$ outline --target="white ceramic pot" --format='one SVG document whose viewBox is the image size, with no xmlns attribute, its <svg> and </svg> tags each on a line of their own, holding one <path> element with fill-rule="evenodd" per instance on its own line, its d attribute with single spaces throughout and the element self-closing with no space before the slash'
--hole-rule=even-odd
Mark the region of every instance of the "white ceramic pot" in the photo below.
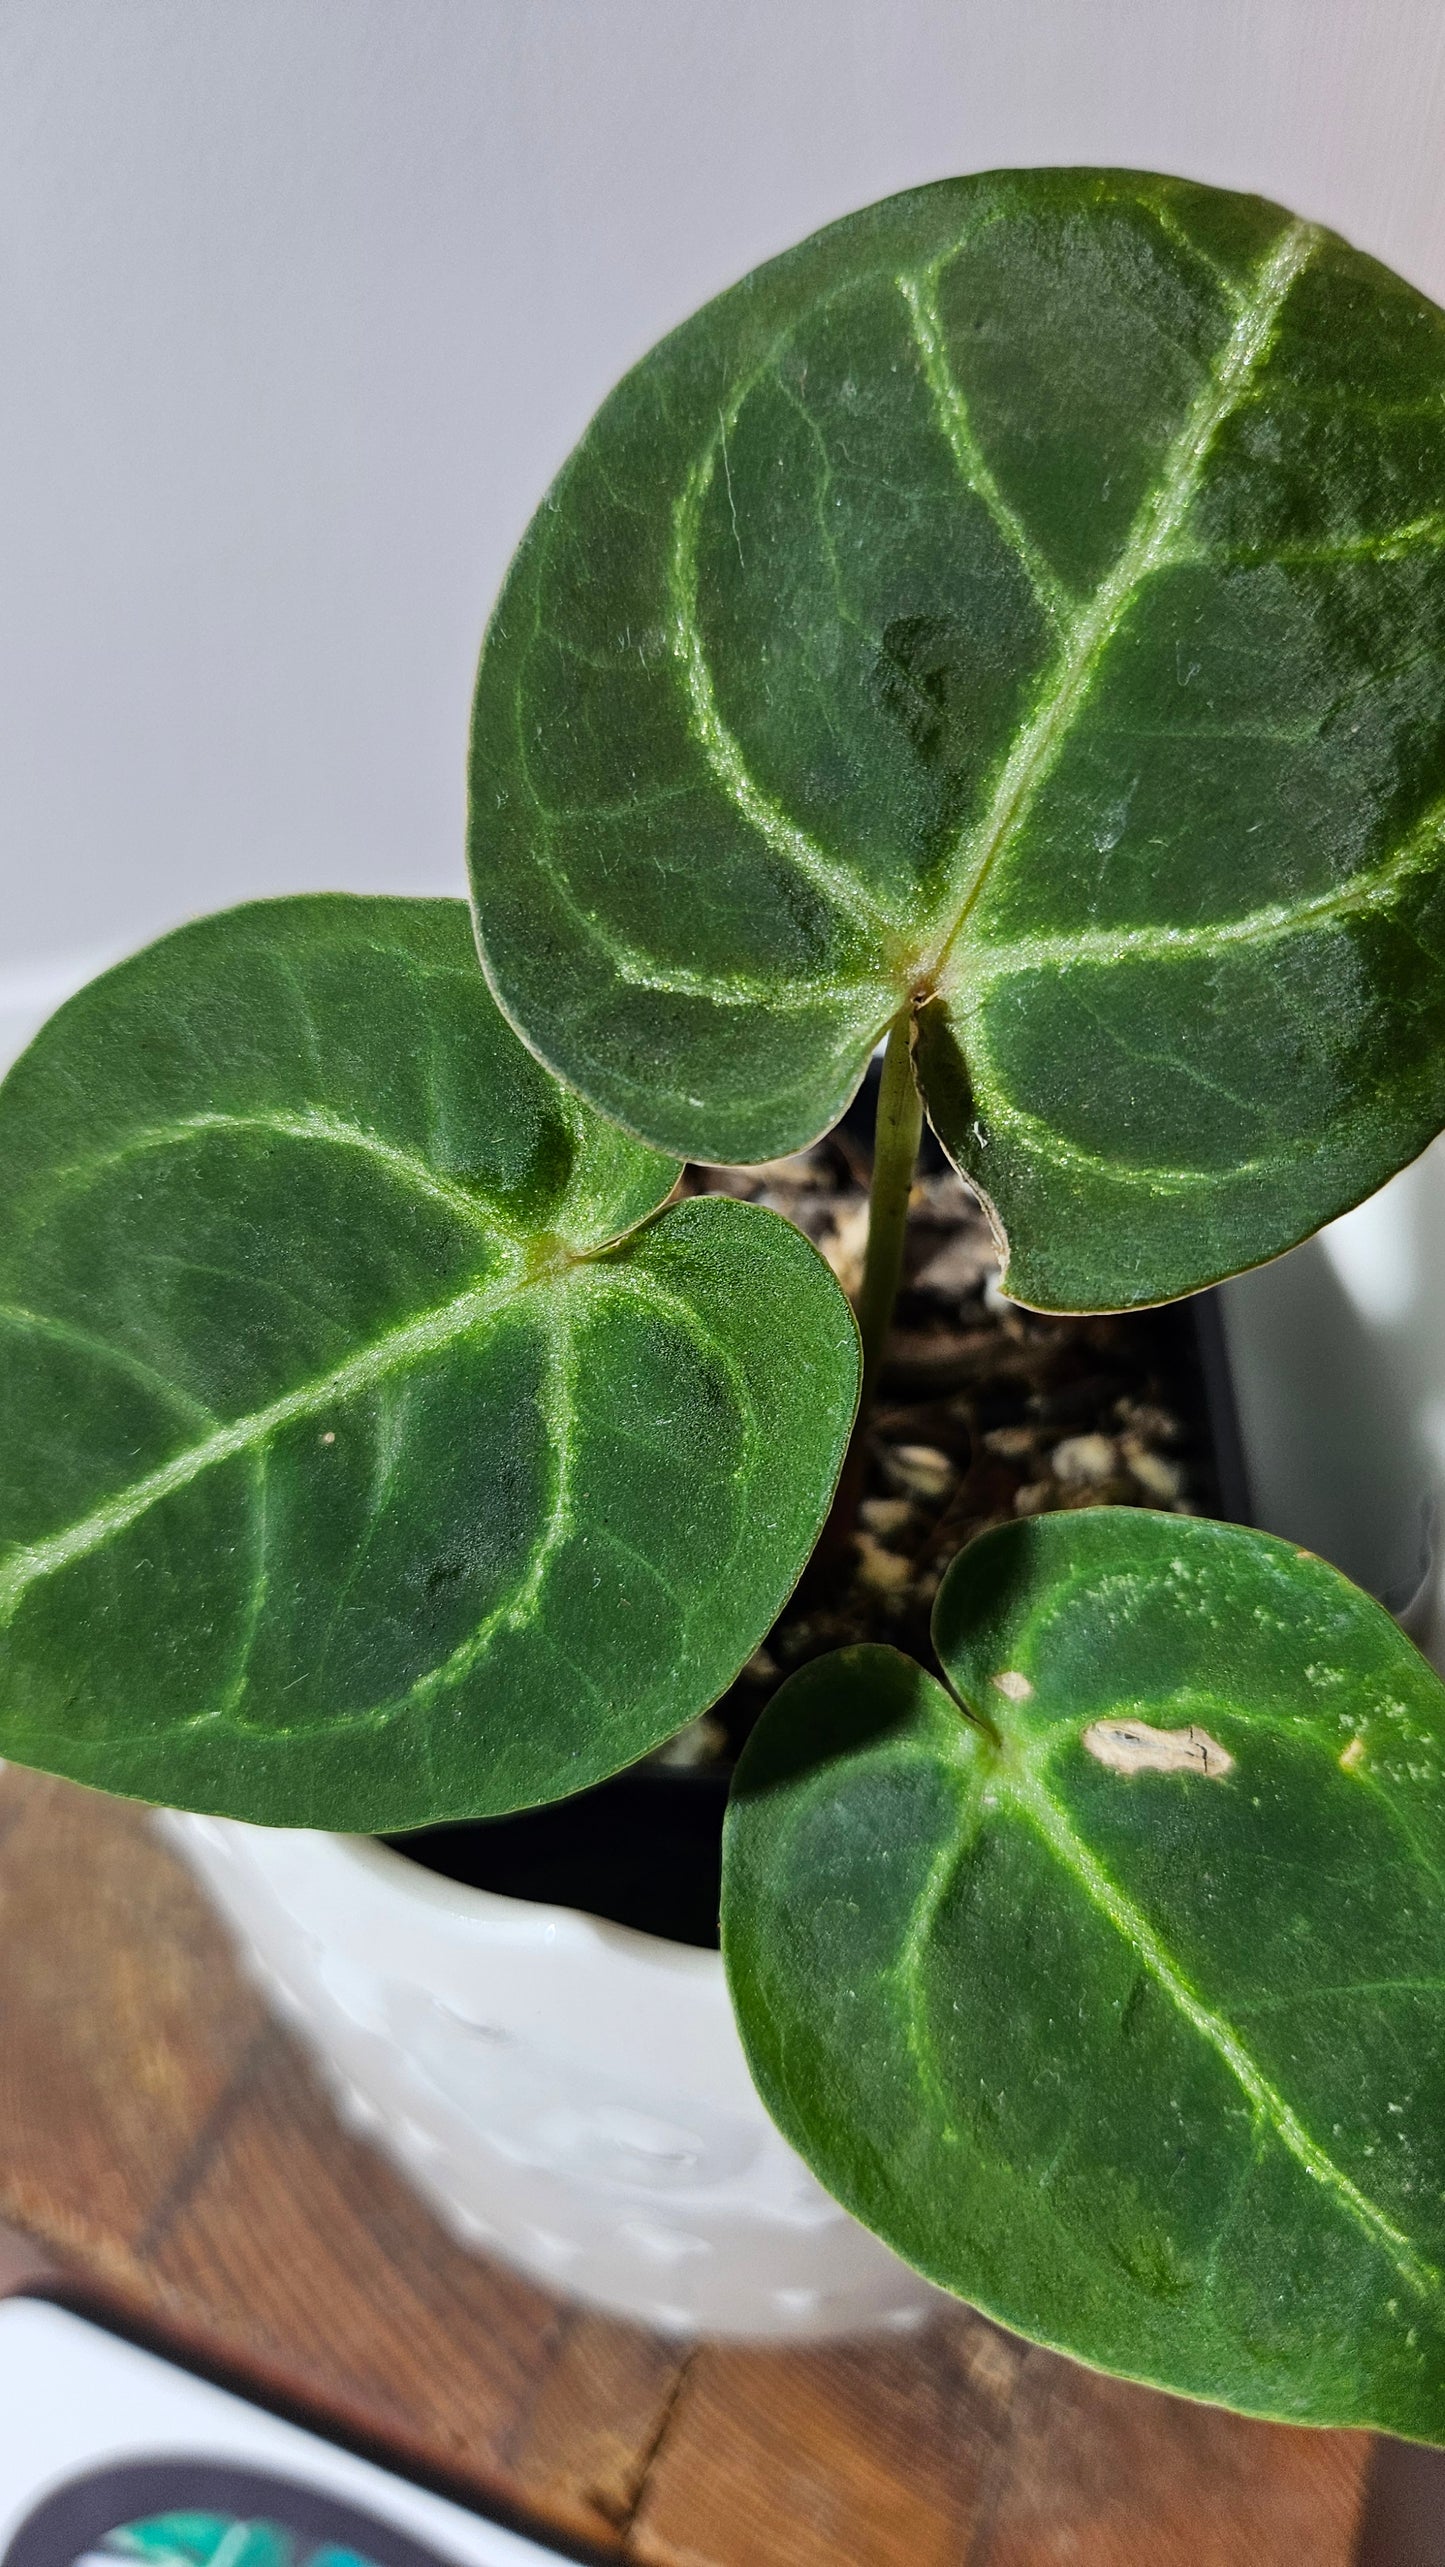
<svg viewBox="0 0 1445 2567">
<path fill-rule="evenodd" d="M 1287 1255 L 1223 1286 L 1222 1310 L 1246 1464 L 1252 1521 L 1314 1550 L 1386 1603 L 1445 1673 L 1445 1311 L 1439 1283 L 1445 1267 L 1445 1139 L 1440 1139 L 1379 1193 Z"/>
<path fill-rule="evenodd" d="M 831 2202 L 768 2122 L 749 2080 L 716 1956 L 562 1910 L 455 1886 L 371 1840 L 168 1814 L 160 1822 L 226 1914 L 265 1989 L 313 2050 L 347 2117 L 387 2148 L 456 2233 L 572 2294 L 664 2330 L 800 2338 L 917 2321 L 936 2296 Z M 1437 1535 L 1445 1473 L 1445 1331 L 1437 1285 L 1445 1250 L 1445 1142 L 1376 1198 L 1293 1254 L 1226 1287 L 1223 1306 L 1256 1521 L 1315 1547 L 1401 1609 L 1437 1660 L 1445 1663 L 1445 1558 Z"/>
<path fill-rule="evenodd" d="M 718 1956 L 560 1909 L 457 1886 L 372 1840 L 166 1813 L 158 1821 L 228 1919 L 265 1993 L 313 2051 L 346 2118 L 389 2152 L 460 2239 L 500 2255 L 555 2288 L 663 2331 L 756 2337 L 809 2337 L 916 2323 L 938 2305 L 937 2295 L 831 2201 L 769 2122 L 749 2080 Z"/>
</svg>

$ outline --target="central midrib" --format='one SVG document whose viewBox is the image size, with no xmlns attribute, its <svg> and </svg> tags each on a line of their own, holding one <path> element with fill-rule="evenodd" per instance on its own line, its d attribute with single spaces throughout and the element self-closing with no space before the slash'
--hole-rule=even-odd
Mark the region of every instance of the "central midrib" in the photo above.
<svg viewBox="0 0 1445 2567">
<path fill-rule="evenodd" d="M 1172 445 L 1119 557 L 1067 630 L 1038 704 L 1005 758 L 984 817 L 965 834 L 955 851 L 954 867 L 964 877 L 943 927 L 909 957 L 899 922 L 881 912 L 848 867 L 806 834 L 753 779 L 717 705 L 697 617 L 695 585 L 698 514 L 726 435 L 727 414 L 677 498 L 669 572 L 674 638 L 693 737 L 715 781 L 752 829 L 848 917 L 869 929 L 890 949 L 885 964 L 903 996 L 917 1000 L 932 995 L 996 862 L 1016 833 L 1061 752 L 1105 652 L 1141 582 L 1167 561 L 1217 432 L 1241 398 L 1269 345 L 1280 310 L 1319 239 L 1315 226 L 1296 221 L 1286 228 L 1260 267 L 1217 360 Z"/>
<path fill-rule="evenodd" d="M 282 1428 L 322 1413 L 421 1358 L 442 1349 L 493 1316 L 536 1284 L 536 1279 L 514 1273 L 504 1283 L 471 1287 L 446 1303 L 401 1324 L 317 1378 L 240 1417 L 224 1423 L 63 1530 L 14 1551 L 0 1572 L 0 1630 L 5 1627 L 29 1587 L 102 1547 L 154 1507 L 221 1463 L 261 1449 Z"/>
<path fill-rule="evenodd" d="M 61 1531 L 13 1550 L 0 1569 L 0 1633 L 4 1630 L 29 1587 L 105 1546 L 154 1507 L 227 1461 L 263 1450 L 273 1435 L 288 1426 L 322 1414 L 473 1331 L 525 1296 L 545 1292 L 556 1272 L 514 1270 L 498 1283 L 474 1286 L 397 1327 L 320 1376 L 235 1419 L 226 1421 Z M 607 1262 L 606 1250 L 570 1254 L 567 1263 L 574 1276 L 591 1271 L 600 1285 L 641 1297 L 710 1349 L 732 1379 L 753 1445 L 757 1432 L 752 1400 L 740 1367 L 726 1357 L 721 1341 L 700 1326 L 684 1300 L 648 1278 Z M 562 1457 L 559 1505 L 564 1516 L 570 1506 L 570 1453 Z M 96 1353 L 114 1352 L 95 1341 Z M 564 1368 L 570 1381 L 570 1350 Z"/>
<path fill-rule="evenodd" d="M 1232 2026 L 1191 1988 L 1144 1914 L 1110 1876 L 1036 1773 L 1016 1765 L 999 1771 L 995 1785 L 1043 1841 L 1182 2016 L 1227 2067 L 1257 2115 L 1297 2165 L 1332 2198 L 1338 2209 L 1367 2235 L 1415 2295 L 1438 2303 L 1445 2291 L 1441 2276 L 1418 2253 L 1410 2240 L 1316 2142 L 1284 2097 L 1264 2074 Z"/>
<path fill-rule="evenodd" d="M 1282 306 L 1312 252 L 1317 238 L 1315 227 L 1298 221 L 1289 226 L 1260 268 L 1222 352 L 1192 408 L 1116 562 L 1068 632 L 1037 709 L 1018 736 L 1002 768 L 987 813 L 959 848 L 967 877 L 950 922 L 922 974 L 931 987 L 941 975 L 997 861 L 1020 826 L 1061 751 L 1094 678 L 1100 660 L 1136 590 L 1151 572 L 1162 566 L 1192 500 L 1213 440 L 1240 398 L 1268 347 Z"/>
</svg>

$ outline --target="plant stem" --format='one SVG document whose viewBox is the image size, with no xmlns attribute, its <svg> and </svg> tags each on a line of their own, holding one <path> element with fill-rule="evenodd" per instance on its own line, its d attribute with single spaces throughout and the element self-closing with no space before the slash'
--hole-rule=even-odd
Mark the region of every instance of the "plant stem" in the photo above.
<svg viewBox="0 0 1445 2567">
<path fill-rule="evenodd" d="M 831 1510 L 808 1574 L 829 1584 L 836 1581 L 849 1554 L 865 1484 L 868 1421 L 887 1346 L 902 1266 L 910 1192 L 922 1127 L 922 1105 L 911 1060 L 911 1008 L 903 1008 L 890 1026 L 878 1095 L 865 1267 L 856 1312 L 864 1354 L 859 1408 Z"/>
<path fill-rule="evenodd" d="M 910 1194 L 922 1129 L 922 1101 L 913 1070 L 911 1051 L 912 1009 L 906 1006 L 892 1022 L 884 1056 L 877 1105 L 865 1270 L 856 1311 L 863 1349 L 862 1391 L 855 1440 L 860 1436 L 872 1403 L 885 1354 L 901 1274 Z"/>
</svg>

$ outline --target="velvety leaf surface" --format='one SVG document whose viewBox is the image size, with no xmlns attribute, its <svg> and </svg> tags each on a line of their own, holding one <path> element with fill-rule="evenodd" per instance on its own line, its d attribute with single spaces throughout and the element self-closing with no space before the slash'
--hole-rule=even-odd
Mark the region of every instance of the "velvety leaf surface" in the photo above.
<svg viewBox="0 0 1445 2567">
<path fill-rule="evenodd" d="M 827 1508 L 857 1400 L 857 1334 L 844 1297 L 811 1246 L 776 1216 L 714 1197 L 683 1202 L 653 1219 L 678 1171 L 557 1087 L 494 1010 L 461 902 L 323 898 L 260 904 L 183 929 L 91 986 L 54 1018 L 0 1088 L 0 1753 L 116 1791 L 278 1823 L 388 1829 L 524 1805 L 584 1786 L 649 1750 L 713 1699 L 766 1630 L 805 1561 Z"/>
<path fill-rule="evenodd" d="M 500 1001 L 540 1055 L 625 1126 L 679 1153 L 757 1159 L 803 1144 L 836 1119 L 888 1019 L 917 1001 L 920 1073 L 935 1129 L 1008 1233 L 1010 1291 L 1043 1307 L 1122 1306 L 1168 1298 L 1279 1251 L 1376 1186 L 1445 1122 L 1445 890 L 1445 315 L 1346 243 L 1257 200 L 1137 174 L 1048 170 L 952 181 L 875 205 L 757 271 L 659 345 L 607 400 L 536 517 L 505 585 L 482 658 L 473 739 L 472 872 L 482 943 Z"/>
<path fill-rule="evenodd" d="M 832 2192 L 915 2265 L 1009 2325 L 1102 2367 L 1258 2413 L 1445 2437 L 1445 1689 L 1381 1609 L 1316 1559 L 1258 1534 L 1187 1519 L 1103 1510 L 1040 1518 L 980 1538 L 944 1579 L 934 1628 L 942 1663 L 991 1736 L 918 1666 L 887 1648 L 849 1650 L 810 1665 L 778 1692 L 742 1761 L 727 1825 L 723 1942 L 744 2041 L 768 2109 Z"/>
</svg>

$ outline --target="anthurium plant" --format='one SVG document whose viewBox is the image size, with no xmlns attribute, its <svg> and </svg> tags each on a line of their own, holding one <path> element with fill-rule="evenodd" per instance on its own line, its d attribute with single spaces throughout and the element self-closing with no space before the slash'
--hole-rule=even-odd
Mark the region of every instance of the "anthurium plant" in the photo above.
<svg viewBox="0 0 1445 2567">
<path fill-rule="evenodd" d="M 268 1823 L 388 1832 L 568 1795 L 648 1753 L 714 1701 L 766 1634 L 817 1544 L 884 1356 L 922 1117 L 992 1212 L 1009 1293 L 1041 1311 L 1121 1310 L 1183 1295 L 1289 1247 L 1414 1157 L 1445 1117 L 1445 314 L 1334 236 L 1260 201 L 1131 173 L 1032 171 L 928 187 L 837 224 L 720 297 L 647 356 L 604 404 L 525 535 L 486 638 L 472 735 L 471 903 L 324 896 L 254 905 L 171 934 L 63 1007 L 0 1090 L 0 1745 L 18 1759 L 118 1792 Z M 940 1588 L 932 1669 L 878 1646 L 816 1660 L 780 1688 L 741 1759 L 728 1820 L 722 1931 L 742 2037 L 768 2108 L 835 2195 L 923 2271 L 1019 2330 L 1113 2370 L 1259 2413 L 1445 2439 L 1445 1690 L 1380 1607 L 1294 1547 L 1238 1527 L 1111 1508 L 1018 1522 L 967 1549 Z M 812 1142 L 836 1122 L 883 1044 L 870 1231 L 857 1318 L 810 1243 L 774 1213 L 719 1196 L 676 1199 L 680 1160 L 759 1161 Z"/>
</svg>

